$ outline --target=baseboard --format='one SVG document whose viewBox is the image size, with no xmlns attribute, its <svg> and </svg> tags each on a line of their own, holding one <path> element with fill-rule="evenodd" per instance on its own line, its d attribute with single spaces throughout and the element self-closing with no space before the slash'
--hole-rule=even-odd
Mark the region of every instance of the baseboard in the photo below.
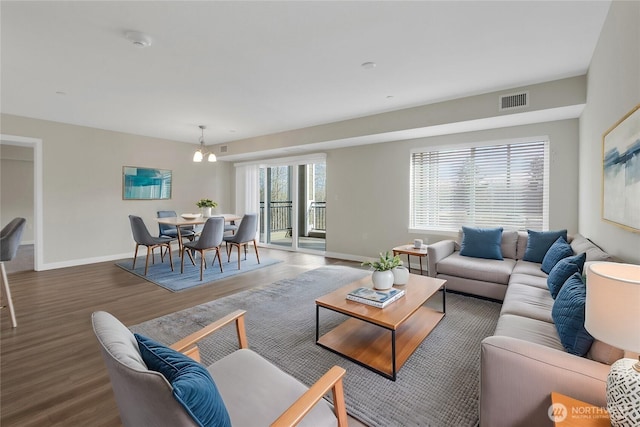
<svg viewBox="0 0 640 427">
<path fill-rule="evenodd" d="M 38 271 L 50 270 L 55 269 L 78 266 L 103 262 L 119 260 L 125 258 L 132 258 L 132 253 L 130 252 L 121 254 L 117 254 L 105 256 L 89 258 L 79 259 L 53 263 L 43 263 L 40 267 Z"/>
</svg>

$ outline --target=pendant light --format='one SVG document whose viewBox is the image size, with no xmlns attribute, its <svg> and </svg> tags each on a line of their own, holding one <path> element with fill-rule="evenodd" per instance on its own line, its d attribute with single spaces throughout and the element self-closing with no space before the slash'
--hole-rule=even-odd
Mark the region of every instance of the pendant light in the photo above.
<svg viewBox="0 0 640 427">
<path fill-rule="evenodd" d="M 204 130 L 207 126 L 201 125 L 199 127 L 202 133 L 199 141 L 200 143 L 200 147 L 194 154 L 193 158 L 193 162 L 202 162 L 204 157 L 207 156 L 207 162 L 216 162 L 217 158 L 213 152 L 205 152 L 204 135 Z"/>
</svg>

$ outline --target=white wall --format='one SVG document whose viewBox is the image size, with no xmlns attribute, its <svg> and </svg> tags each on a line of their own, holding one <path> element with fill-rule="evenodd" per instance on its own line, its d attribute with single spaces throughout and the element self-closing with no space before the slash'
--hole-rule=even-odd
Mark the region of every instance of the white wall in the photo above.
<svg viewBox="0 0 640 427">
<path fill-rule="evenodd" d="M 380 252 L 411 241 L 415 238 L 427 239 L 431 243 L 454 235 L 421 235 L 409 233 L 409 212 L 410 150 L 423 147 L 539 136 L 548 136 L 550 140 L 551 163 L 550 168 L 550 229 L 566 228 L 571 233 L 578 231 L 578 119 L 560 121 L 410 140 L 331 150 L 327 153 L 327 250 L 330 254 L 355 256 L 375 256 Z"/>
<path fill-rule="evenodd" d="M 16 217 L 24 217 L 27 221 L 22 237 L 22 243 L 33 243 L 34 237 L 34 172 L 33 148 L 25 147 L 1 144 L 0 149 L 0 229 Z"/>
<path fill-rule="evenodd" d="M 634 233 L 601 220 L 602 156 L 602 134 L 640 102 L 640 2 L 613 1 L 598 43 L 594 53 L 588 74 L 587 105 L 580 119 L 580 151 L 579 228 L 581 233 L 593 240 L 607 251 L 629 262 L 640 263 L 640 233 Z"/>
<path fill-rule="evenodd" d="M 219 202 L 218 212 L 232 210 L 230 182 L 227 178 L 231 173 L 232 166 L 224 162 L 194 164 L 191 160 L 195 145 L 178 142 L 2 114 L 2 134 L 38 138 L 43 140 L 43 269 L 115 259 L 132 255 L 134 246 L 129 225 L 128 214 L 140 215 L 152 233 L 157 235 L 156 211 L 163 209 L 175 210 L 179 213 L 197 211 L 196 201 L 204 196 Z M 139 166 L 173 170 L 172 200 L 133 201 L 122 199 L 122 166 Z"/>
</svg>

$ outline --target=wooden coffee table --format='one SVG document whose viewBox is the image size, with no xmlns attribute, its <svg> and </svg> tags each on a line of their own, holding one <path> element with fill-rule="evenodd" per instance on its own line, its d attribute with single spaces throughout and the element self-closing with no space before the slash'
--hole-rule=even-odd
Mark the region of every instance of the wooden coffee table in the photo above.
<svg viewBox="0 0 640 427">
<path fill-rule="evenodd" d="M 410 274 L 408 283 L 400 288 L 406 291 L 404 296 L 382 309 L 346 299 L 346 295 L 357 287 L 372 287 L 370 275 L 343 287 L 333 292 L 316 299 L 316 343 L 321 346 L 369 369 L 385 377 L 395 381 L 397 372 L 445 315 L 446 305 L 445 280 Z M 347 320 L 320 337 L 320 307 L 349 316 Z M 423 305 L 438 291 L 442 291 L 442 311 L 438 311 Z"/>
</svg>

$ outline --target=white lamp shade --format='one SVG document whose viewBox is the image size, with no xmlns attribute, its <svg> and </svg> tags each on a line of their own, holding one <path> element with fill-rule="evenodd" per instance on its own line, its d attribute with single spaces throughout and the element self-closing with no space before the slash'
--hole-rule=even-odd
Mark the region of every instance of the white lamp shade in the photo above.
<svg viewBox="0 0 640 427">
<path fill-rule="evenodd" d="M 217 160 L 217 159 L 215 155 L 216 154 L 210 153 L 209 152 L 208 158 L 208 162 L 216 162 Z"/>
<path fill-rule="evenodd" d="M 197 150 L 194 154 L 193 159 L 194 162 L 201 162 L 203 159 L 203 154 L 201 150 Z"/>
<path fill-rule="evenodd" d="M 587 271 L 585 319 L 585 328 L 595 338 L 615 347 L 640 354 L 640 265 L 606 262 L 590 264 Z"/>
</svg>

